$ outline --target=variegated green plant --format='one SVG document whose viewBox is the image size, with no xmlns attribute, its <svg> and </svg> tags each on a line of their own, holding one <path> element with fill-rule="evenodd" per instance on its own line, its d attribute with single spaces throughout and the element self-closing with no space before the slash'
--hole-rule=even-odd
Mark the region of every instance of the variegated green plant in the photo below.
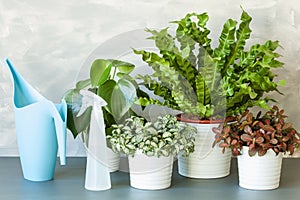
<svg viewBox="0 0 300 200">
<path fill-rule="evenodd" d="M 132 116 L 131 118 L 126 119 L 123 124 L 113 125 L 113 130 L 111 134 L 107 135 L 107 137 L 112 147 L 113 151 L 123 153 L 127 155 L 134 155 L 137 150 L 139 150 L 144 154 L 148 156 L 155 156 L 159 157 L 162 156 L 177 155 L 180 153 L 186 156 L 194 151 L 194 136 L 196 133 L 196 129 L 187 124 L 178 122 L 175 116 L 166 115 L 158 117 L 154 123 L 150 122 L 147 122 L 144 118 Z"/>
<path fill-rule="evenodd" d="M 163 102 L 148 97 L 140 98 L 140 105 L 157 104 L 163 105 L 203 119 L 217 118 L 235 115 L 243 113 L 248 107 L 258 106 L 262 108 L 268 109 L 268 102 L 273 99 L 266 95 L 268 92 L 275 91 L 279 92 L 277 87 L 285 83 L 282 81 L 275 82 L 276 74 L 272 73 L 273 68 L 283 67 L 283 63 L 278 60 L 280 55 L 274 51 L 279 47 L 279 41 L 267 41 L 262 44 L 255 44 L 246 49 L 246 42 L 250 37 L 251 30 L 250 23 L 252 19 L 247 12 L 243 11 L 240 18 L 240 23 L 232 19 L 228 19 L 223 26 L 219 39 L 219 44 L 213 49 L 209 36 L 210 30 L 206 27 L 209 17 L 207 13 L 197 14 L 195 13 L 187 14 L 182 20 L 172 22 L 177 24 L 176 35 L 172 37 L 167 28 L 159 31 L 151 30 L 146 30 L 153 35 L 149 38 L 154 40 L 159 53 L 135 49 L 134 52 L 141 55 L 143 60 L 155 71 L 152 75 L 139 75 L 137 78 L 142 81 L 142 84 L 156 95 L 163 97 Z"/>
</svg>

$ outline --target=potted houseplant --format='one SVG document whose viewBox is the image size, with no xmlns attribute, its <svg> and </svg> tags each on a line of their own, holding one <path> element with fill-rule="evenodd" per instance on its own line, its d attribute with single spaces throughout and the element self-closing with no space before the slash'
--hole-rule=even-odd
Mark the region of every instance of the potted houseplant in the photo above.
<svg viewBox="0 0 300 200">
<path fill-rule="evenodd" d="M 234 156 L 237 156 L 238 163 L 239 185 L 244 188 L 258 190 L 274 189 L 279 187 L 281 168 L 283 154 L 288 153 L 292 155 L 300 143 L 300 134 L 293 128 L 292 124 L 285 121 L 286 115 L 284 115 L 284 110 L 280 110 L 277 106 L 273 106 L 273 108 L 261 116 L 261 111 L 255 117 L 251 112 L 246 111 L 241 115 L 236 117 L 236 121 L 231 123 L 226 123 L 212 130 L 216 133 L 214 145 L 218 144 L 222 149 L 223 153 L 228 148 Z"/>
<path fill-rule="evenodd" d="M 181 111 L 178 120 L 191 123 L 198 128 L 199 134 L 196 138 L 195 152 L 187 158 L 179 158 L 179 173 L 185 176 L 197 178 L 216 178 L 228 175 L 230 167 L 230 154 L 222 155 L 219 149 L 209 149 L 214 138 L 211 128 L 217 126 L 227 118 L 242 113 L 249 107 L 258 106 L 268 110 L 268 103 L 271 99 L 266 93 L 273 91 L 279 92 L 277 87 L 285 83 L 282 81 L 275 82 L 276 75 L 271 71 L 273 68 L 282 67 L 283 63 L 278 60 L 279 55 L 275 51 L 279 45 L 278 41 L 268 41 L 263 44 L 255 44 L 246 49 L 246 40 L 250 38 L 250 23 L 252 19 L 246 12 L 242 11 L 239 27 L 237 21 L 229 19 L 224 24 L 217 47 L 213 48 L 209 36 L 210 30 L 206 27 L 208 19 L 207 13 L 198 14 L 194 13 L 187 14 L 183 19 L 172 22 L 177 24 L 176 35 L 172 36 L 166 28 L 159 31 L 147 30 L 151 34 L 159 53 L 142 50 L 133 50 L 137 54 L 141 54 L 142 58 L 155 72 L 151 75 L 141 75 L 137 77 L 147 89 L 153 91 L 155 95 L 162 97 L 163 101 L 148 97 L 139 98 L 139 103 L 144 106 L 151 104 L 157 104 Z M 217 173 L 211 172 L 213 166 L 218 166 Z M 203 155 L 199 158 L 201 150 Z M 213 161 L 218 159 L 220 163 Z M 203 149 L 208 149 L 203 153 Z M 216 154 L 216 159 L 212 155 Z"/>
<path fill-rule="evenodd" d="M 173 161 L 173 157 L 179 154 L 186 156 L 193 152 L 194 148 L 194 135 L 197 131 L 193 128 L 186 124 L 178 122 L 175 116 L 166 115 L 164 116 L 159 116 L 155 122 L 148 122 L 142 117 L 133 116 L 126 119 L 124 123 L 112 126 L 113 128 L 112 132 L 107 137 L 111 144 L 114 151 L 126 154 L 129 160 L 130 182 L 131 186 L 140 189 L 152 190 L 163 189 L 170 187 L 171 181 Z"/>
<path fill-rule="evenodd" d="M 111 125 L 117 123 L 121 123 L 123 119 L 129 116 L 133 113 L 130 108 L 136 100 L 137 96 L 136 87 L 133 81 L 131 81 L 128 74 L 134 69 L 134 65 L 123 61 L 107 59 L 97 59 L 91 64 L 90 75 L 90 79 L 79 81 L 74 89 L 68 90 L 64 97 L 67 103 L 68 111 L 67 127 L 72 133 L 75 139 L 81 132 L 82 134 L 83 141 L 87 149 L 87 165 L 92 162 L 91 166 L 97 166 L 99 162 L 104 165 L 108 166 L 111 172 L 115 171 L 119 169 L 120 155 L 115 153 L 111 150 L 109 142 L 107 142 L 107 147 L 101 150 L 106 152 L 107 159 L 102 159 L 103 155 L 103 152 L 99 152 L 91 151 L 90 145 L 95 141 L 90 141 L 90 138 L 97 138 L 97 136 L 90 135 L 90 127 L 92 110 L 99 109 L 100 114 L 97 116 L 104 116 L 97 120 L 100 121 L 104 120 L 105 130 L 105 135 L 111 131 Z M 86 92 L 85 91 L 86 97 L 82 95 L 82 90 L 86 90 L 100 97 L 99 100 Z M 97 102 L 104 105 L 102 106 L 95 106 Z M 97 190 L 97 186 L 92 186 L 93 190 Z M 104 100 L 106 105 L 100 102 Z M 103 160 L 107 161 L 107 163 L 103 163 Z M 88 175 L 85 177 L 93 177 Z M 100 179 L 102 177 L 96 177 Z"/>
</svg>

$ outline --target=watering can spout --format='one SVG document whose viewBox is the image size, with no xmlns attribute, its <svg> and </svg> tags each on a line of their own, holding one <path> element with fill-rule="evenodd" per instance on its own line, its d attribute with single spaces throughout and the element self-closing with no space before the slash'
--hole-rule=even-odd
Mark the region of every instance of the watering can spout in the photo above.
<svg viewBox="0 0 300 200">
<path fill-rule="evenodd" d="M 26 82 L 22 76 L 18 73 L 9 59 L 6 59 L 7 66 L 8 66 L 12 76 L 12 78 L 14 85 L 14 103 L 17 108 L 23 107 L 29 105 L 38 101 L 44 97 L 34 89 L 30 84 Z"/>
</svg>

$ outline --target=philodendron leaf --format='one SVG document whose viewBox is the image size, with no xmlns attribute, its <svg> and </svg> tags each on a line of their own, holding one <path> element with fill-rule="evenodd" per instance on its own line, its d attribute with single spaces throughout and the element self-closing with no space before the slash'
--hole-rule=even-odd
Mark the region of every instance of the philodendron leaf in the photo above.
<svg viewBox="0 0 300 200">
<path fill-rule="evenodd" d="M 66 100 L 67 104 L 67 116 L 68 114 L 67 121 L 67 127 L 72 133 L 74 138 L 76 138 L 78 134 L 85 130 L 89 126 L 92 108 L 90 106 L 82 115 L 78 116 L 76 115 L 79 113 L 82 103 L 82 97 L 79 92 L 81 90 L 77 89 L 73 89 L 71 90 L 70 90 L 65 94 L 63 98 Z"/>
<path fill-rule="evenodd" d="M 124 79 L 120 79 L 114 87 L 113 91 L 112 92 L 110 101 L 112 114 L 116 120 L 120 120 L 122 117 L 130 108 L 136 100 L 137 97 L 136 92 L 135 86 L 129 81 Z"/>
<path fill-rule="evenodd" d="M 85 80 L 83 80 L 76 83 L 76 89 L 79 89 L 77 90 L 83 89 L 87 87 L 91 84 L 91 80 L 89 79 Z"/>
<path fill-rule="evenodd" d="M 122 61 L 116 60 L 111 60 L 112 62 L 112 66 L 117 68 L 119 71 L 120 72 L 124 74 L 128 74 L 133 71 L 135 66 L 133 64 Z"/>
<path fill-rule="evenodd" d="M 102 84 L 103 83 L 107 80 L 108 80 L 110 73 L 111 69 L 111 65 L 112 61 L 103 59 L 96 59 L 92 64 L 90 71 L 91 86 L 95 87 Z"/>
<path fill-rule="evenodd" d="M 112 95 L 113 91 L 117 84 L 116 81 L 112 80 L 109 80 L 107 81 L 100 86 L 99 85 L 98 91 L 98 95 L 104 99 L 107 103 L 108 112 L 112 113 L 111 107 Z"/>
</svg>

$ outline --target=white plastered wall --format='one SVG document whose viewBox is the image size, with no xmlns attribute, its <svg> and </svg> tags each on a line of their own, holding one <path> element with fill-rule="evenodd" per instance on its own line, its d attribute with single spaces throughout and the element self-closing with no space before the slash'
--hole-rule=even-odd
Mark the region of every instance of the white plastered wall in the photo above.
<svg viewBox="0 0 300 200">
<path fill-rule="evenodd" d="M 20 73 L 42 94 L 54 102 L 59 102 L 65 91 L 74 85 L 85 61 L 91 53 L 95 49 L 104 42 L 126 32 L 147 27 L 152 28 L 161 28 L 169 26 L 168 22 L 182 17 L 188 12 L 208 12 L 210 17 L 209 26 L 212 30 L 211 37 L 215 43 L 225 20 L 230 17 L 238 20 L 241 12 L 240 5 L 254 18 L 251 27 L 253 31 L 251 42 L 262 42 L 268 39 L 279 40 L 284 48 L 279 51 L 284 56 L 280 59 L 286 63 L 285 69 L 279 71 L 279 79 L 287 79 L 287 84 L 281 89 L 286 96 L 275 95 L 285 109 L 291 120 L 299 131 L 300 110 L 299 106 L 300 90 L 300 1 L 296 0 L 221 0 L 92 0 L 85 1 L 79 0 L 46 0 L 42 1 L 34 0 L 15 1 L 0 0 L 0 59 L 10 58 L 16 66 Z M 1 61 L 0 68 L 0 156 L 13 156 L 18 155 L 16 138 L 14 128 L 14 121 L 12 101 L 12 84 L 7 70 Z M 68 132 L 68 156 L 81 156 L 86 154 L 79 138 L 74 140 Z"/>
</svg>

